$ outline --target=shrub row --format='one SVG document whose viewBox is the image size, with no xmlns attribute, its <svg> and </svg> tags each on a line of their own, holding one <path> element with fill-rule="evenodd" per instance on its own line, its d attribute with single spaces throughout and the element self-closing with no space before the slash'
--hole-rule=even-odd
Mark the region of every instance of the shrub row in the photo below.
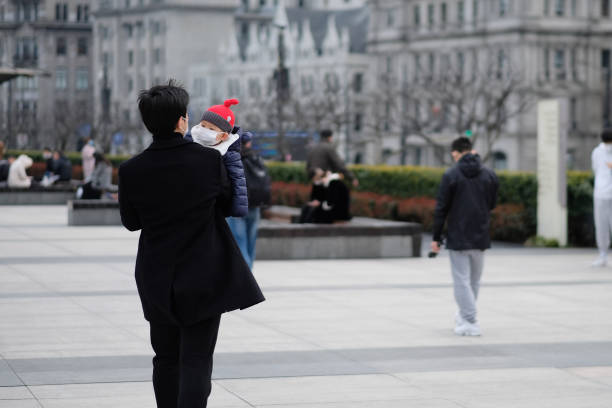
<svg viewBox="0 0 612 408">
<path fill-rule="evenodd" d="M 354 215 L 421 222 L 427 230 L 431 228 L 436 194 L 444 170 L 437 168 L 386 166 L 352 166 L 351 170 L 355 173 L 361 185 L 352 192 L 352 211 Z M 523 242 L 537 233 L 537 179 L 535 174 L 527 172 L 504 172 L 498 172 L 500 183 L 498 206 L 492 214 L 492 234 L 495 239 L 514 242 Z M 593 175 L 587 172 L 568 172 L 568 208 L 569 242 L 576 246 L 591 246 L 594 242 L 592 200 L 593 186 Z M 276 204 L 300 205 L 308 199 L 308 182 L 303 163 L 285 163 L 271 162 L 269 166 L 271 177 L 275 182 L 273 199 Z"/>
<path fill-rule="evenodd" d="M 42 155 L 42 151 L 38 150 L 8 150 L 5 156 L 13 156 L 17 157 L 21 154 L 25 154 L 32 158 L 34 162 L 44 162 L 44 159 Z M 110 160 L 114 167 L 118 167 L 121 163 L 129 159 L 132 156 L 126 155 L 105 155 Z M 82 165 L 82 158 L 81 153 L 77 152 L 65 152 L 65 156 L 70 160 L 73 165 Z"/>
</svg>

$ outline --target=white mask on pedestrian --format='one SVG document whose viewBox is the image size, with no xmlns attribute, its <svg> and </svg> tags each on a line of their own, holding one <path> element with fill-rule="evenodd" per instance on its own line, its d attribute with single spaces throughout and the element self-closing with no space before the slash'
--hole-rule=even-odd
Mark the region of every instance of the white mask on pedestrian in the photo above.
<svg viewBox="0 0 612 408">
<path fill-rule="evenodd" d="M 191 131 L 191 135 L 194 141 L 195 142 L 204 146 L 213 146 L 219 143 L 217 139 L 219 132 L 203 127 L 199 124 L 194 126 Z"/>
</svg>

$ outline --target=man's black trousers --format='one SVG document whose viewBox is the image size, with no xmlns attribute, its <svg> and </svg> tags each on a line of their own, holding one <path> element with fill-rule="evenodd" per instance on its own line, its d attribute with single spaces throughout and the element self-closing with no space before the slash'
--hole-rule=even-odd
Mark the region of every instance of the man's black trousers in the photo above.
<svg viewBox="0 0 612 408">
<path fill-rule="evenodd" d="M 150 323 L 151 344 L 156 355 L 153 359 L 153 385 L 158 408 L 201 408 L 207 406 L 207 400 L 211 390 L 211 377 L 213 365 L 213 355 L 217 339 L 220 321 L 220 316 L 218 316 L 189 327 L 182 327 Z"/>
</svg>

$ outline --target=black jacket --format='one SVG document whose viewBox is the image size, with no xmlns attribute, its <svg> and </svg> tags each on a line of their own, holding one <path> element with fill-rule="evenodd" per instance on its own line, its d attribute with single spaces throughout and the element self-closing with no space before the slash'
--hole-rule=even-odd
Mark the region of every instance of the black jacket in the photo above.
<svg viewBox="0 0 612 408">
<path fill-rule="evenodd" d="M 119 171 L 119 200 L 123 225 L 131 231 L 141 230 L 136 266 L 136 281 L 146 320 L 187 326 L 231 310 L 246 308 L 262 302 L 264 298 L 227 225 L 225 217 L 230 212 L 231 198 L 231 187 L 220 153 L 183 139 L 179 133 L 162 137 L 154 137 L 154 141 L 148 149 L 121 165 Z"/>
<path fill-rule="evenodd" d="M 490 219 L 490 212 L 496 205 L 498 187 L 499 183 L 494 171 L 482 166 L 479 155 L 465 154 L 456 165 L 444 173 L 439 190 L 434 218 L 433 240 L 440 243 L 445 220 L 448 224 L 446 247 L 451 250 L 463 250 L 478 249 L 482 250 L 490 248 L 490 237 L 489 233 Z"/>
<path fill-rule="evenodd" d="M 58 160 L 53 160 L 52 165 L 52 172 L 59 177 L 58 181 L 70 181 L 72 178 L 72 165 L 69 159 L 62 155 Z"/>
</svg>

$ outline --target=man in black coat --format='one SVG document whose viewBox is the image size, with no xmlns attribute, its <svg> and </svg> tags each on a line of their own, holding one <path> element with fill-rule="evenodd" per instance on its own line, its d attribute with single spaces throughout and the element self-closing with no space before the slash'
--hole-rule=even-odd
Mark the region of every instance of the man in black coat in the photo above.
<svg viewBox="0 0 612 408">
<path fill-rule="evenodd" d="M 455 298 L 459 308 L 456 318 L 455 334 L 465 336 L 481 336 L 481 330 L 477 320 L 476 302 L 479 290 L 484 261 L 484 251 L 490 247 L 489 229 L 490 225 L 490 211 L 495 207 L 499 182 L 493 171 L 482 166 L 480 158 L 472 149 L 472 142 L 463 136 L 452 143 L 452 155 L 456 165 L 445 172 L 440 185 L 435 211 L 432 250 L 435 254 L 440 251 L 444 225 L 447 220 L 447 232 L 446 247 L 450 250 L 451 268 L 453 277 Z"/>
<path fill-rule="evenodd" d="M 168 85 L 153 87 L 139 95 L 139 108 L 144 123 L 153 136 L 153 143 L 142 153 L 122 164 L 119 170 L 119 199 L 122 224 L 131 231 L 141 230 L 136 266 L 136 281 L 145 317 L 150 323 L 152 344 L 155 355 L 153 359 L 153 383 L 158 408 L 178 408 L 205 407 L 211 390 L 212 359 L 222 313 L 252 306 L 265 300 L 251 272 L 245 263 L 225 221 L 231 205 L 231 186 L 220 154 L 183 138 L 188 128 L 187 108 L 190 96 L 172 81 Z"/>
</svg>

